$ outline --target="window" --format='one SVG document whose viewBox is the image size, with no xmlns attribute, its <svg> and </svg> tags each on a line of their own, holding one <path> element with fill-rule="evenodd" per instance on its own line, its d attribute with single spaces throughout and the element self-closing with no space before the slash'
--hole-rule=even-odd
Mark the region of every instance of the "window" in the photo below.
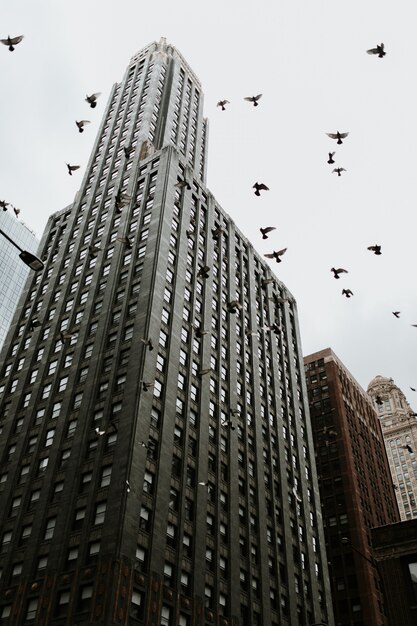
<svg viewBox="0 0 417 626">
<path fill-rule="evenodd" d="M 59 380 L 58 392 L 61 392 L 65 390 L 67 386 L 68 380 L 68 376 L 65 376 Z"/>
<path fill-rule="evenodd" d="M 94 524 L 96 525 L 105 523 L 104 522 L 106 510 L 106 504 L 107 503 L 104 502 L 96 504 Z"/>
<path fill-rule="evenodd" d="M 101 478 L 100 487 L 105 487 L 109 485 L 110 483 L 112 470 L 112 466 L 110 465 L 102 468 Z"/>
<path fill-rule="evenodd" d="M 48 519 L 46 525 L 44 537 L 45 540 L 51 539 L 53 537 L 55 525 L 56 525 L 56 517 L 54 517 Z"/>
</svg>

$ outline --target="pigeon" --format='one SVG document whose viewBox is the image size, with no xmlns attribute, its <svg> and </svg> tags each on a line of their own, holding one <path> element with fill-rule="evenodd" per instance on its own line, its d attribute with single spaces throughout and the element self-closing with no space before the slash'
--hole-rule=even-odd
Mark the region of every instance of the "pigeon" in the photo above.
<svg viewBox="0 0 417 626">
<path fill-rule="evenodd" d="M 342 295 L 344 295 L 348 298 L 349 298 L 354 295 L 352 291 L 349 289 L 343 289 L 342 291 Z"/>
<path fill-rule="evenodd" d="M 13 206 L 13 210 L 16 216 L 17 218 L 20 212 L 20 209 L 17 208 Z"/>
<path fill-rule="evenodd" d="M 410 388 L 414 393 L 416 390 L 416 388 L 410 387 Z"/>
<path fill-rule="evenodd" d="M 236 300 L 233 300 L 228 303 L 228 312 L 231 313 L 237 313 L 238 310 L 242 308 L 242 307 L 241 303 Z"/>
<path fill-rule="evenodd" d="M 337 139 L 337 144 L 341 144 L 343 143 L 342 140 L 343 139 L 347 137 L 349 133 L 348 132 L 344 133 L 340 133 L 338 130 L 336 133 L 326 133 L 329 137 L 333 139 Z"/>
<path fill-rule="evenodd" d="M 147 338 L 141 338 L 140 341 L 148 347 L 149 351 L 153 351 L 154 348 L 152 340 L 150 338 L 146 339 Z"/>
<path fill-rule="evenodd" d="M 209 333 L 209 331 L 199 328 L 201 327 L 194 326 L 193 328 L 196 336 L 197 338 L 201 338 L 205 335 Z"/>
<path fill-rule="evenodd" d="M 400 311 L 396 311 L 392 312 L 395 317 L 398 318 L 400 317 Z"/>
<path fill-rule="evenodd" d="M 204 266 L 200 268 L 197 274 L 198 277 L 203 277 L 201 278 L 205 279 L 209 278 L 210 267 L 208 266 Z"/>
<path fill-rule="evenodd" d="M 384 49 L 384 43 L 380 43 L 382 44 L 377 44 L 376 48 L 372 48 L 367 50 L 366 52 L 369 54 L 374 55 L 378 55 L 379 58 L 383 58 L 386 54 L 385 50 Z"/>
<path fill-rule="evenodd" d="M 413 453 L 413 451 L 412 447 L 408 444 L 405 445 L 400 447 L 402 447 L 402 448 L 407 450 L 409 453 Z"/>
<path fill-rule="evenodd" d="M 35 329 L 36 328 L 41 326 L 41 323 L 36 318 L 32 320 L 31 321 L 29 327 L 30 327 L 30 331 L 34 331 Z"/>
<path fill-rule="evenodd" d="M 276 281 L 272 278 L 261 279 L 261 285 L 264 287 L 268 285 L 268 284 L 272 284 Z"/>
<path fill-rule="evenodd" d="M 259 102 L 258 102 L 262 96 L 262 94 L 257 94 L 259 95 L 249 97 L 245 97 L 244 100 L 248 101 L 253 103 L 254 106 L 258 106 Z"/>
<path fill-rule="evenodd" d="M 211 231 L 212 233 L 213 239 L 218 239 L 225 231 L 223 228 L 219 227 L 215 228 L 214 227 Z"/>
<path fill-rule="evenodd" d="M 199 480 L 198 485 L 203 486 L 207 486 L 207 482 L 201 481 L 200 482 Z"/>
<path fill-rule="evenodd" d="M 255 190 L 255 192 L 254 192 L 256 196 L 260 196 L 260 191 L 263 190 L 269 190 L 269 189 L 265 184 L 256 182 L 255 183 L 253 186 L 253 187 Z"/>
<path fill-rule="evenodd" d="M 0 39 L 0 42 L 5 45 L 8 46 L 9 51 L 14 51 L 14 46 L 21 42 L 24 37 L 23 35 L 19 36 L 13 37 L 8 36 L 7 39 Z"/>
<path fill-rule="evenodd" d="M 199 377 L 202 377 L 207 374 L 211 372 L 212 370 L 212 368 L 207 368 L 209 369 L 204 369 L 199 371 L 198 374 Z"/>
<path fill-rule="evenodd" d="M 132 146 L 124 146 L 123 149 L 124 154 L 126 158 L 129 158 L 131 154 L 134 150 L 134 146 L 130 145 Z"/>
<path fill-rule="evenodd" d="M 5 201 L 0 201 L 0 208 L 4 209 L 3 210 L 3 211 L 7 211 L 7 207 L 8 207 L 10 203 L 9 203 Z"/>
<path fill-rule="evenodd" d="M 66 165 L 67 165 L 69 175 L 73 176 L 72 175 L 72 172 L 77 170 L 81 167 L 78 165 L 71 165 L 67 163 Z"/>
<path fill-rule="evenodd" d="M 128 237 L 116 237 L 117 241 L 121 241 L 120 242 L 125 244 L 127 248 L 131 249 L 133 245 L 131 241 Z"/>
<path fill-rule="evenodd" d="M 286 252 L 287 248 L 277 251 L 275 251 L 272 253 L 263 255 L 267 258 L 275 259 L 277 263 L 280 263 L 282 261 L 280 257 L 281 256 Z"/>
<path fill-rule="evenodd" d="M 99 93 L 93 93 L 92 95 L 88 96 L 89 95 L 86 96 L 85 101 L 88 102 L 91 108 L 95 108 L 97 104 L 97 99 L 101 94 L 101 92 L 97 92 Z"/>
<path fill-rule="evenodd" d="M 348 273 L 348 271 L 342 268 L 337 268 L 337 269 L 333 267 L 331 270 L 334 274 L 334 278 L 337 279 L 341 278 L 340 277 L 339 274 L 342 273 Z"/>
<path fill-rule="evenodd" d="M 262 235 L 262 239 L 268 239 L 268 233 L 276 229 L 276 227 L 272 227 L 272 226 L 270 227 L 260 228 L 260 231 Z"/>
<path fill-rule="evenodd" d="M 235 430 L 235 427 L 232 421 L 230 420 L 226 420 L 220 423 L 222 424 L 220 425 L 230 428 L 230 430 Z"/>
<path fill-rule="evenodd" d="M 281 333 L 281 329 L 278 323 L 273 323 L 272 325 L 266 326 L 265 325 L 264 330 L 266 330 L 272 332 L 277 335 Z"/>
<path fill-rule="evenodd" d="M 154 386 L 154 383 L 150 383 L 148 382 L 142 381 L 142 387 L 143 391 L 147 392 L 148 390 Z"/>
<path fill-rule="evenodd" d="M 95 427 L 95 432 L 97 436 L 103 436 L 106 432 L 105 430 L 101 430 L 97 427 L 96 429 Z"/>
<path fill-rule="evenodd" d="M 342 167 L 337 168 L 333 169 L 332 173 L 337 173 L 339 177 L 341 176 L 341 172 L 344 171 L 346 171 L 346 169 Z"/>
<path fill-rule="evenodd" d="M 88 247 L 89 254 L 92 256 L 95 256 L 101 249 L 99 246 L 92 244 L 91 243 Z"/>
<path fill-rule="evenodd" d="M 146 442 L 142 440 L 139 443 L 140 446 L 144 448 L 148 448 L 148 446 Z"/>
<path fill-rule="evenodd" d="M 335 154 L 335 152 L 329 152 L 328 154 L 329 158 L 327 162 L 329 164 L 334 164 L 335 160 L 334 162 L 333 157 Z"/>
<path fill-rule="evenodd" d="M 383 405 L 383 401 L 381 397 L 378 394 L 375 399 L 375 401 L 377 405 L 381 406 Z"/>
<path fill-rule="evenodd" d="M 62 343 L 65 343 L 66 340 L 71 339 L 74 333 L 61 331 L 59 334 L 60 335 L 60 339 Z"/>
<path fill-rule="evenodd" d="M 78 129 L 80 133 L 84 132 L 84 128 L 83 128 L 85 125 L 90 123 L 90 121 L 88 120 L 81 120 L 75 122 Z"/>
<path fill-rule="evenodd" d="M 191 190 L 192 187 L 191 186 L 186 180 L 180 180 L 174 185 L 180 189 L 186 188 L 187 190 Z"/>
<path fill-rule="evenodd" d="M 119 190 L 116 195 L 115 201 L 115 205 L 117 212 L 121 212 L 122 208 L 127 205 L 128 205 L 131 200 L 131 196 L 125 193 L 123 193 Z"/>
<path fill-rule="evenodd" d="M 220 106 L 222 111 L 226 110 L 226 109 L 225 105 L 230 103 L 226 100 L 222 100 L 217 103 L 217 107 L 219 107 Z"/>
<path fill-rule="evenodd" d="M 367 249 L 373 252 L 374 252 L 375 255 L 380 255 L 382 254 L 381 249 L 381 245 L 380 245 L 374 244 L 376 245 L 370 246 Z"/>
</svg>

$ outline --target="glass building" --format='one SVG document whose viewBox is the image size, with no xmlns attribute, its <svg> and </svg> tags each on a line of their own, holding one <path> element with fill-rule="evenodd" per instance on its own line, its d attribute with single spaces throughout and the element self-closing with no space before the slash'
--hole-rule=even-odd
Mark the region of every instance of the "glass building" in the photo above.
<svg viewBox="0 0 417 626">
<path fill-rule="evenodd" d="M 25 265 L 19 257 L 19 252 L 0 232 L 0 350 L 4 342 L 19 299 L 22 293 L 25 281 L 30 271 L 27 265 Z M 39 244 L 39 242 L 32 231 L 7 210 L 0 209 L 0 231 L 4 232 L 21 248 L 30 252 L 35 253 Z"/>
<path fill-rule="evenodd" d="M 122 81 L 114 86 L 81 187 L 73 204 L 50 218 L 40 246 L 46 269 L 33 277 L 16 314 L 3 357 L 0 385 L 0 422 L 3 432 L 0 450 L 1 523 L 0 532 L 0 615 L 8 624 L 182 625 L 263 626 L 333 624 L 324 540 L 296 308 L 293 298 L 205 187 L 207 139 L 201 84 L 178 51 L 161 39 L 132 57 Z M 35 328 L 29 323 L 35 313 L 41 323 Z"/>
</svg>

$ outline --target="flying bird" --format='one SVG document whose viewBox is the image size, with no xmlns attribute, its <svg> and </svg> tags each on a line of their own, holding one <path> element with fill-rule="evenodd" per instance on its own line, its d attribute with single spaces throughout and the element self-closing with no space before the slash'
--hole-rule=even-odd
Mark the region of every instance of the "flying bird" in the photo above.
<svg viewBox="0 0 417 626">
<path fill-rule="evenodd" d="M 31 320 L 29 325 L 30 331 L 34 331 L 35 329 L 36 328 L 41 326 L 41 323 L 36 318 L 32 320 Z"/>
<path fill-rule="evenodd" d="M 229 302 L 227 306 L 228 308 L 228 312 L 231 313 L 237 313 L 238 310 L 242 308 L 242 306 L 240 302 L 236 300 L 233 300 Z"/>
<path fill-rule="evenodd" d="M 272 226 L 270 227 L 260 228 L 260 231 L 262 235 L 262 239 L 268 239 L 268 233 L 269 233 L 277 228 Z"/>
<path fill-rule="evenodd" d="M 9 51 L 14 51 L 14 46 L 18 44 L 23 40 L 24 36 L 22 35 L 20 36 L 12 37 L 8 36 L 7 39 L 1 39 L 0 42 L 5 45 L 8 46 Z"/>
<path fill-rule="evenodd" d="M 382 254 L 381 249 L 381 245 L 379 245 L 375 244 L 375 245 L 367 247 L 367 249 L 373 252 L 374 252 L 375 255 L 380 255 Z"/>
<path fill-rule="evenodd" d="M 344 171 L 346 171 L 346 169 L 342 167 L 337 168 L 333 169 L 332 173 L 337 173 L 339 177 L 341 176 L 341 172 Z"/>
<path fill-rule="evenodd" d="M 392 312 L 395 317 L 398 318 L 400 317 L 400 311 L 396 311 Z"/>
<path fill-rule="evenodd" d="M 148 390 L 154 386 L 154 382 L 148 382 L 142 381 L 142 387 L 143 391 L 147 392 Z"/>
<path fill-rule="evenodd" d="M 93 93 L 93 94 L 89 96 L 87 95 L 85 99 L 86 102 L 88 102 L 91 108 L 95 108 L 97 104 L 97 100 L 98 98 L 101 94 L 101 92 L 96 92 L 98 93 Z"/>
<path fill-rule="evenodd" d="M 255 192 L 254 192 L 256 196 L 260 196 L 260 191 L 263 190 L 269 190 L 269 189 L 265 184 L 256 182 L 255 183 L 253 186 L 253 187 L 255 190 Z"/>
<path fill-rule="evenodd" d="M 220 106 L 222 111 L 226 110 L 226 109 L 225 105 L 230 103 L 226 100 L 222 100 L 217 103 L 217 107 L 219 107 Z"/>
<path fill-rule="evenodd" d="M 13 210 L 16 216 L 17 218 L 20 212 L 20 209 L 17 208 L 13 206 Z"/>
<path fill-rule="evenodd" d="M 217 239 L 226 231 L 221 227 L 216 227 L 218 228 L 214 228 L 210 231 L 212 232 L 213 239 Z"/>
<path fill-rule="evenodd" d="M 127 248 L 131 249 L 133 245 L 131 241 L 128 237 L 116 237 L 117 241 L 121 241 L 120 242 L 125 244 Z"/>
<path fill-rule="evenodd" d="M 198 374 L 199 377 L 202 377 L 207 374 L 211 372 L 212 370 L 212 368 L 207 368 L 209 369 L 204 369 L 199 371 Z"/>
<path fill-rule="evenodd" d="M 123 148 L 124 154 L 126 158 L 129 158 L 130 154 L 134 151 L 134 146 L 130 145 L 131 146 L 124 146 Z"/>
<path fill-rule="evenodd" d="M 120 213 L 123 207 L 129 204 L 131 197 L 129 194 L 124 193 L 119 190 L 116 195 L 115 202 L 116 211 Z"/>
<path fill-rule="evenodd" d="M 208 266 L 202 266 L 198 271 L 197 276 L 202 278 L 205 279 L 209 278 L 210 267 Z"/>
<path fill-rule="evenodd" d="M 191 190 L 191 185 L 185 180 L 179 180 L 175 185 L 175 187 L 177 187 L 180 189 L 186 188 L 187 190 Z"/>
<path fill-rule="evenodd" d="M 67 165 L 69 175 L 73 176 L 72 175 L 72 172 L 77 170 L 81 167 L 78 165 L 71 165 L 67 163 L 66 165 Z"/>
<path fill-rule="evenodd" d="M 99 246 L 92 244 L 91 243 L 88 247 L 89 254 L 92 256 L 95 256 L 101 249 Z"/>
<path fill-rule="evenodd" d="M 105 430 L 101 430 L 97 427 L 96 429 L 95 427 L 95 432 L 97 436 L 103 436 L 106 432 Z"/>
<path fill-rule="evenodd" d="M 410 388 L 414 393 L 416 390 L 416 388 L 410 387 Z"/>
<path fill-rule="evenodd" d="M 382 396 L 377 395 L 375 399 L 376 404 L 380 406 L 384 405 L 383 404 L 383 401 L 381 397 Z"/>
<path fill-rule="evenodd" d="M 8 207 L 10 203 L 9 203 L 5 201 L 0 201 L 0 207 L 4 210 L 2 211 L 7 211 L 7 207 Z"/>
<path fill-rule="evenodd" d="M 337 268 L 337 269 L 333 267 L 332 269 L 331 267 L 331 272 L 333 272 L 335 280 L 340 278 L 339 274 L 344 273 L 348 273 L 348 271 L 342 268 Z"/>
<path fill-rule="evenodd" d="M 220 423 L 222 424 L 220 425 L 230 428 L 230 430 L 235 430 L 235 428 L 234 423 L 230 420 L 226 420 Z"/>
<path fill-rule="evenodd" d="M 261 285 L 264 287 L 268 285 L 268 284 L 272 284 L 276 281 L 272 278 L 266 278 L 261 280 Z"/>
<path fill-rule="evenodd" d="M 75 122 L 78 129 L 80 133 L 84 132 L 84 128 L 83 128 L 85 125 L 90 123 L 90 121 L 88 120 L 81 120 Z"/>
<path fill-rule="evenodd" d="M 244 100 L 248 101 L 253 103 L 254 106 L 258 106 L 259 102 L 258 102 L 262 96 L 262 94 L 257 94 L 259 95 L 248 97 L 244 97 Z"/>
<path fill-rule="evenodd" d="M 385 50 L 384 49 L 384 43 L 382 43 L 373 48 L 369 49 L 368 48 L 367 53 L 373 55 L 378 55 L 379 58 L 383 58 L 386 54 Z"/>
<path fill-rule="evenodd" d="M 149 351 L 152 351 L 154 348 L 153 343 L 151 339 L 152 338 L 141 338 L 140 340 L 147 348 L 148 346 Z"/>
<path fill-rule="evenodd" d="M 265 254 L 263 255 L 267 258 L 275 259 L 277 263 L 280 263 L 282 261 L 280 257 L 281 256 L 286 252 L 287 248 L 277 251 L 273 251 L 275 252 L 269 254 Z"/>
<path fill-rule="evenodd" d="M 348 298 L 349 298 L 354 295 L 352 291 L 349 289 L 343 289 L 342 291 L 342 295 L 344 295 Z"/>
<path fill-rule="evenodd" d="M 334 164 L 335 160 L 334 162 L 333 157 L 335 154 L 335 152 L 329 152 L 328 154 L 329 158 L 327 162 L 329 164 Z"/>
<path fill-rule="evenodd" d="M 409 453 L 413 453 L 413 448 L 408 444 L 407 444 L 403 446 L 400 446 L 404 449 L 406 449 Z"/>
<path fill-rule="evenodd" d="M 344 139 L 348 136 L 349 132 L 341 133 L 338 131 L 335 133 L 326 133 L 327 135 L 328 136 L 333 139 L 337 139 L 337 144 L 341 144 L 343 143 L 342 139 Z"/>
</svg>

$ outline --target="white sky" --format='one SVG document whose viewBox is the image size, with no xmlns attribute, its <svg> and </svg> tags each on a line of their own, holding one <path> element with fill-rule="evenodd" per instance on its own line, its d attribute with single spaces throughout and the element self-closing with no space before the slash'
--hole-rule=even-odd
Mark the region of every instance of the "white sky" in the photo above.
<svg viewBox="0 0 417 626">
<path fill-rule="evenodd" d="M 393 377 L 413 406 L 414 396 L 409 386 L 417 387 L 417 327 L 417 301 L 415 275 L 417 132 L 417 49 L 415 44 L 416 0 L 352 0 L 342 3 L 331 0 L 212 0 L 204 4 L 196 0 L 146 2 L 135 0 L 15 0 L 2 7 L 0 38 L 22 34 L 25 38 L 12 54 L 3 45 L 0 51 L 0 198 L 21 208 L 20 216 L 40 237 L 49 215 L 71 203 L 79 187 L 112 84 L 121 80 L 131 56 L 162 35 L 180 50 L 201 81 L 205 98 L 205 113 L 210 122 L 208 188 L 261 254 L 288 247 L 282 263 L 270 266 L 297 299 L 304 355 L 330 346 L 364 388 L 376 374 Z M 351 132 L 344 145 L 338 146 L 324 134 L 338 130 Z M 335 150 L 335 162 L 347 170 L 340 179 L 327 164 L 327 152 Z M 388 55 L 382 59 L 366 54 L 366 49 L 384 41 Z M 271 190 L 256 199 L 251 188 L 255 181 L 267 183 Z M 95 111 L 83 101 L 87 93 L 103 92 Z M 258 228 L 271 224 L 278 229 L 263 243 Z M 242 100 L 244 96 L 264 93 L 257 109 Z M 329 271 L 332 265 L 350 270 L 336 282 Z M 82 170 L 69 178 L 64 162 L 82 165 Z M 89 119 L 93 122 L 79 135 L 74 120 Z M 367 251 L 367 245 L 382 243 L 382 257 Z M 225 113 L 215 106 L 217 101 L 224 98 L 232 102 Z M 340 294 L 344 286 L 355 293 L 349 301 Z M 394 310 L 402 311 L 400 320 L 391 315 Z"/>
</svg>

